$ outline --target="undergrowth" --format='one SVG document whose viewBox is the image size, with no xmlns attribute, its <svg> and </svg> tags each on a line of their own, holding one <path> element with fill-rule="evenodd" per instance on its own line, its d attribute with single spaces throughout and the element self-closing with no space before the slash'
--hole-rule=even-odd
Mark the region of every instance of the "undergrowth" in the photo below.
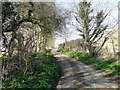
<svg viewBox="0 0 120 90">
<path fill-rule="evenodd" d="M 50 89 L 55 82 L 55 79 L 59 77 L 59 67 L 55 59 L 51 53 L 49 52 L 51 51 L 43 51 L 36 53 L 32 53 L 28 54 L 29 59 L 33 60 L 37 60 L 39 61 L 40 59 L 41 63 L 37 63 L 37 64 L 33 66 L 33 72 L 30 73 L 29 71 L 28 73 L 25 77 L 23 74 L 24 73 L 22 68 L 18 68 L 16 72 L 12 73 L 2 84 L 2 88 L 4 89 L 5 88 L 46 88 Z"/>
</svg>

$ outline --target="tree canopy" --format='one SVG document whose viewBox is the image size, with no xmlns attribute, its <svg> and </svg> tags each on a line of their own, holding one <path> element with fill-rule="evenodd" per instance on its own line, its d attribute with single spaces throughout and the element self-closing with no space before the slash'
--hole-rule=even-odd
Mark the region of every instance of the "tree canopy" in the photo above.
<svg viewBox="0 0 120 90">
<path fill-rule="evenodd" d="M 13 62 L 18 63 L 20 64 L 24 62 L 26 68 L 25 69 L 25 74 L 27 69 L 28 63 L 27 64 L 28 57 L 26 57 L 26 54 L 29 52 L 37 52 L 41 50 L 45 50 L 47 46 L 47 42 L 49 42 L 49 38 L 53 39 L 54 37 L 54 31 L 61 25 L 64 20 L 64 17 L 60 14 L 57 12 L 57 8 L 54 2 L 32 2 L 2 2 L 2 35 L 3 47 L 5 52 L 3 56 L 3 57 L 8 56 L 8 61 L 14 60 L 13 61 L 8 64 L 5 61 L 7 60 L 3 60 L 3 75 L 7 74 L 6 75 L 6 78 L 8 74 L 6 73 L 5 72 L 6 69 L 9 74 L 13 69 L 14 71 L 14 67 Z M 9 71 L 10 67 L 12 69 Z M 13 60 L 13 57 L 14 58 L 16 59 Z M 5 66 L 8 65 L 8 67 Z M 3 81 L 5 78 L 4 76 L 4 78 Z"/>
</svg>

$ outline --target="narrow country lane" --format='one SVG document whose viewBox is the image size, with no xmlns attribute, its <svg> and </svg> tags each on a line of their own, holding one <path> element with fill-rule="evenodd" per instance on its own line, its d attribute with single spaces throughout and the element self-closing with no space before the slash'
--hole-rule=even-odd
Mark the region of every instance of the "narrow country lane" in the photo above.
<svg viewBox="0 0 120 90">
<path fill-rule="evenodd" d="M 118 85 L 117 81 L 112 81 L 104 76 L 101 72 L 99 72 L 93 68 L 88 65 L 85 64 L 79 61 L 75 60 L 75 59 L 68 56 L 55 51 L 56 50 L 52 50 L 52 53 L 57 60 L 59 65 L 61 66 L 62 71 L 62 75 L 59 81 L 57 86 L 55 87 L 58 88 L 118 88 Z"/>
</svg>

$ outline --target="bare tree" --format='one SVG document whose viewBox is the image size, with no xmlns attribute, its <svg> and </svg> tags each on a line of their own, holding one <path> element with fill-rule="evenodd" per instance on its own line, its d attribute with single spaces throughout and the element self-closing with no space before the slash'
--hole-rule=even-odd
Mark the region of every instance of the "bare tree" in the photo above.
<svg viewBox="0 0 120 90">
<path fill-rule="evenodd" d="M 92 8 L 91 10 L 91 3 L 89 2 L 83 1 L 85 2 L 80 2 L 79 4 L 79 8 L 77 8 L 77 15 L 75 17 L 76 21 L 80 24 L 81 28 L 77 28 L 80 33 L 81 33 L 80 36 L 82 36 L 86 44 L 87 49 L 88 48 L 90 56 L 96 57 L 96 53 L 99 52 L 104 45 L 108 38 L 106 37 L 103 42 L 102 44 L 99 48 L 95 48 L 94 45 L 101 39 L 104 34 L 104 31 L 107 29 L 108 25 L 103 25 L 103 23 L 102 23 L 105 19 L 107 15 L 106 13 L 106 16 L 102 10 L 94 16 L 93 14 L 92 16 L 93 10 Z"/>
</svg>

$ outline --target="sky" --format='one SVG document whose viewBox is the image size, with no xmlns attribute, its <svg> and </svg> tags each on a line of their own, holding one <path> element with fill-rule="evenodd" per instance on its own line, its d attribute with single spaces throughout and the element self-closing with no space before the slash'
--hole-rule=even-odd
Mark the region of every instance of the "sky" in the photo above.
<svg viewBox="0 0 120 90">
<path fill-rule="evenodd" d="M 91 8 L 93 8 L 95 12 L 102 10 L 103 10 L 107 11 L 105 12 L 110 14 L 108 16 L 104 22 L 105 24 L 109 24 L 110 29 L 112 29 L 110 28 L 116 25 L 115 29 L 116 27 L 117 29 L 117 25 L 116 24 L 118 20 L 118 4 L 119 0 L 89 0 L 87 1 L 91 1 Z M 64 8 L 68 10 L 73 10 L 74 8 L 73 4 L 78 2 L 83 0 L 57 0 L 59 8 Z M 69 30 L 71 34 L 68 40 L 68 41 L 73 40 L 80 38 L 79 34 L 80 33 L 76 31 L 75 28 L 70 25 L 67 25 L 68 32 Z M 63 41 L 65 41 L 64 38 L 60 37 L 56 39 L 55 41 L 55 45 L 57 48 L 58 44 L 65 42 Z M 74 19 L 71 21 L 76 22 Z"/>
</svg>

